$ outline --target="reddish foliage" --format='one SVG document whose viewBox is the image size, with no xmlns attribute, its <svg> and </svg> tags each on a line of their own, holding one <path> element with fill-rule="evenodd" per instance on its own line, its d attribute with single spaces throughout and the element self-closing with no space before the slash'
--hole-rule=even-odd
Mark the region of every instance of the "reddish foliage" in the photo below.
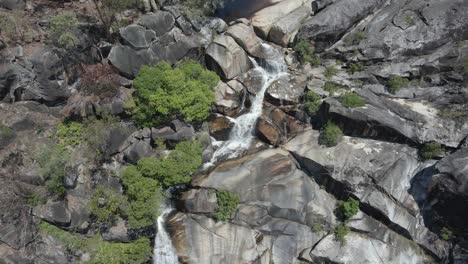
<svg viewBox="0 0 468 264">
<path fill-rule="evenodd" d="M 84 71 L 81 76 L 80 86 L 79 88 L 82 93 L 86 95 L 109 96 L 113 96 L 117 91 L 119 86 L 118 77 L 119 77 L 113 68 L 108 64 L 96 64 L 92 65 L 84 65 Z"/>
</svg>

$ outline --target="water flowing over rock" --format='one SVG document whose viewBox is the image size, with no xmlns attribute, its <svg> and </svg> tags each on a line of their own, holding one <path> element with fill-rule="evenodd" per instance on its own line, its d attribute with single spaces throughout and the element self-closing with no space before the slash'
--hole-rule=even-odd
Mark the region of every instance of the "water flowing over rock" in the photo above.
<svg viewBox="0 0 468 264">
<path fill-rule="evenodd" d="M 256 96 L 252 101 L 251 107 L 249 112 L 240 116 L 235 119 L 234 125 L 227 141 L 222 144 L 220 148 L 215 151 L 211 163 L 215 163 L 220 158 L 235 158 L 243 151 L 249 148 L 253 137 L 253 133 L 257 119 L 261 115 L 263 107 L 263 101 L 266 90 L 271 84 L 274 81 L 284 74 L 286 69 L 282 56 L 278 58 L 278 54 L 275 49 L 271 48 L 267 44 L 263 44 L 263 49 L 267 51 L 265 53 L 270 55 L 270 59 L 264 60 L 264 64 L 260 65 L 256 62 L 252 60 L 256 70 L 262 75 L 262 85 Z"/>
<path fill-rule="evenodd" d="M 154 244 L 153 257 L 153 264 L 178 264 L 179 262 L 176 254 L 172 245 L 171 237 L 170 237 L 165 228 L 166 219 L 173 209 L 171 208 L 167 208 L 163 210 L 157 220 L 157 233 Z"/>
</svg>

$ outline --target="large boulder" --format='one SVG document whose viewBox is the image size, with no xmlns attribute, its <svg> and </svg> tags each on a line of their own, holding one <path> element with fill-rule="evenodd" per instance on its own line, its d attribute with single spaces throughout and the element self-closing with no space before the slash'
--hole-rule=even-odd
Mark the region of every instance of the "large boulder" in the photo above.
<svg viewBox="0 0 468 264">
<path fill-rule="evenodd" d="M 337 146 L 329 148 L 322 147 L 318 144 L 319 132 L 314 130 L 307 130 L 296 137 L 285 146 L 299 161 L 302 167 L 312 175 L 321 184 L 338 197 L 349 193 L 360 200 L 362 210 L 376 219 L 380 219 L 395 231 L 413 240 L 423 247 L 430 251 L 441 259 L 447 255 L 445 245 L 431 232 L 423 224 L 423 219 L 420 213 L 421 209 L 413 196 L 409 194 L 415 176 L 430 165 L 419 161 L 417 157 L 418 150 L 405 145 L 378 141 L 367 139 L 345 137 Z"/>
<path fill-rule="evenodd" d="M 224 79 L 232 79 L 237 76 L 245 72 L 250 69 L 252 65 L 247 54 L 244 50 L 232 37 L 225 35 L 221 35 L 216 37 L 212 43 L 208 47 L 206 51 L 206 60 L 207 64 L 210 68 L 214 70 Z"/>
<path fill-rule="evenodd" d="M 60 226 L 68 226 L 71 222 L 71 215 L 64 201 L 60 201 L 54 202 L 49 200 L 46 204 L 35 207 L 32 214 L 46 221 L 54 224 Z"/>
<path fill-rule="evenodd" d="M 157 37 L 161 36 L 168 32 L 174 27 L 175 21 L 174 17 L 170 12 L 160 11 L 159 12 L 153 13 L 147 13 L 143 15 L 138 19 L 137 24 L 141 25 L 142 26 L 155 32 Z"/>
<path fill-rule="evenodd" d="M 240 22 L 230 26 L 225 33 L 225 34 L 230 36 L 246 51 L 252 56 L 258 56 L 259 50 L 261 48 L 262 42 L 257 36 L 253 28 L 250 24 Z"/>
<path fill-rule="evenodd" d="M 286 15 L 273 24 L 269 32 L 268 39 L 273 42 L 284 47 L 287 47 L 289 43 L 293 41 L 295 36 L 301 27 L 304 20 L 309 17 L 312 12 L 312 5 L 308 2 Z"/>
</svg>

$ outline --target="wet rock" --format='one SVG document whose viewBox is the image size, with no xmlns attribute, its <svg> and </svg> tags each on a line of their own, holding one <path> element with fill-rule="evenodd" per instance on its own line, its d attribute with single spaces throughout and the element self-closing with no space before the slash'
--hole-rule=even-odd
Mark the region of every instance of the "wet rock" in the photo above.
<svg viewBox="0 0 468 264">
<path fill-rule="evenodd" d="M 288 76 L 282 76 L 274 81 L 266 91 L 266 99 L 270 102 L 276 105 L 289 105 L 298 104 L 301 98 L 304 94 L 304 91 L 306 83 L 306 79 L 302 78 L 298 79 L 299 78 L 291 78 Z"/>
<path fill-rule="evenodd" d="M 214 88 L 215 94 L 215 103 L 216 109 L 219 113 L 230 116 L 233 116 L 237 114 L 241 103 L 240 100 L 240 94 L 233 89 L 227 84 L 223 82 L 219 82 L 215 89 Z"/>
<path fill-rule="evenodd" d="M 103 239 L 110 242 L 129 242 L 130 240 L 128 235 L 128 231 L 126 226 L 126 222 L 122 219 L 119 219 L 116 223 L 116 224 L 111 227 L 105 232 L 102 235 Z"/>
<path fill-rule="evenodd" d="M 283 137 L 279 129 L 270 121 L 262 117 L 260 117 L 256 125 L 256 132 L 259 137 L 269 144 L 274 146 L 278 146 L 282 142 L 284 141 Z"/>
<path fill-rule="evenodd" d="M 54 224 L 60 226 L 69 226 L 71 221 L 71 215 L 64 201 L 49 201 L 45 204 L 39 206 L 33 209 L 33 215 L 45 220 L 46 221 Z"/>
<path fill-rule="evenodd" d="M 248 71 L 240 76 L 237 80 L 239 82 L 247 89 L 250 94 L 256 95 L 260 90 L 265 80 L 264 81 L 264 76 L 262 72 L 258 69 L 254 68 Z"/>
<path fill-rule="evenodd" d="M 227 140 L 229 139 L 229 135 L 231 130 L 234 126 L 233 120 L 225 116 L 219 115 L 218 114 L 215 118 L 210 121 L 209 129 L 210 133 L 210 135 L 216 139 L 217 140 Z"/>
<path fill-rule="evenodd" d="M 181 200 L 183 203 L 181 210 L 185 211 L 189 213 L 195 213 L 202 214 L 215 213 L 218 207 L 217 202 L 216 192 L 214 190 L 204 189 L 199 190 L 191 190 L 187 192 L 183 193 Z"/>
<path fill-rule="evenodd" d="M 245 72 L 252 67 L 251 63 L 248 57 L 246 52 L 240 47 L 232 37 L 226 35 L 222 35 L 216 37 L 213 42 L 209 45 L 206 51 L 206 59 L 207 64 L 211 69 L 215 71 L 224 79 L 232 79 L 237 76 Z"/>
<path fill-rule="evenodd" d="M 249 24 L 241 23 L 237 23 L 230 26 L 227 30 L 225 34 L 231 37 L 246 51 L 252 56 L 258 56 L 262 43 L 261 39 L 259 39 L 255 33 L 253 27 Z"/>
<path fill-rule="evenodd" d="M 463 148 L 444 158 L 440 162 L 436 164 L 437 173 L 433 176 L 431 180 L 428 199 L 427 203 L 431 205 L 429 209 L 432 213 L 432 217 L 442 226 L 449 226 L 456 229 L 460 233 L 465 235 L 468 234 L 468 228 L 465 223 L 466 215 L 468 211 L 468 168 L 466 165 L 468 161 L 468 148 Z"/>
</svg>

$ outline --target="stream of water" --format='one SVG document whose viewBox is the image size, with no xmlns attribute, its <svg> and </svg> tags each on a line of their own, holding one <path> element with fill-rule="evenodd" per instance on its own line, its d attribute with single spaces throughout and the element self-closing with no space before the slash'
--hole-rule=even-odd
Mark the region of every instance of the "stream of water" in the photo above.
<svg viewBox="0 0 468 264">
<path fill-rule="evenodd" d="M 221 160 L 239 157 L 245 150 L 249 149 L 254 138 L 254 131 L 257 120 L 262 114 L 265 92 L 272 83 L 286 73 L 287 68 L 283 56 L 281 52 L 267 44 L 263 44 L 262 47 L 265 57 L 258 62 L 251 58 L 255 70 L 262 76 L 261 86 L 252 102 L 250 111 L 232 120 L 234 122 L 234 126 L 227 141 L 221 143 L 219 147 L 215 152 L 210 162 L 204 165 L 212 165 Z M 179 263 L 176 253 L 171 240 L 170 236 L 165 229 L 164 224 L 168 215 L 173 209 L 167 206 L 163 211 L 157 221 L 158 232 L 155 241 L 153 256 L 154 264 L 175 264 Z"/>
</svg>

